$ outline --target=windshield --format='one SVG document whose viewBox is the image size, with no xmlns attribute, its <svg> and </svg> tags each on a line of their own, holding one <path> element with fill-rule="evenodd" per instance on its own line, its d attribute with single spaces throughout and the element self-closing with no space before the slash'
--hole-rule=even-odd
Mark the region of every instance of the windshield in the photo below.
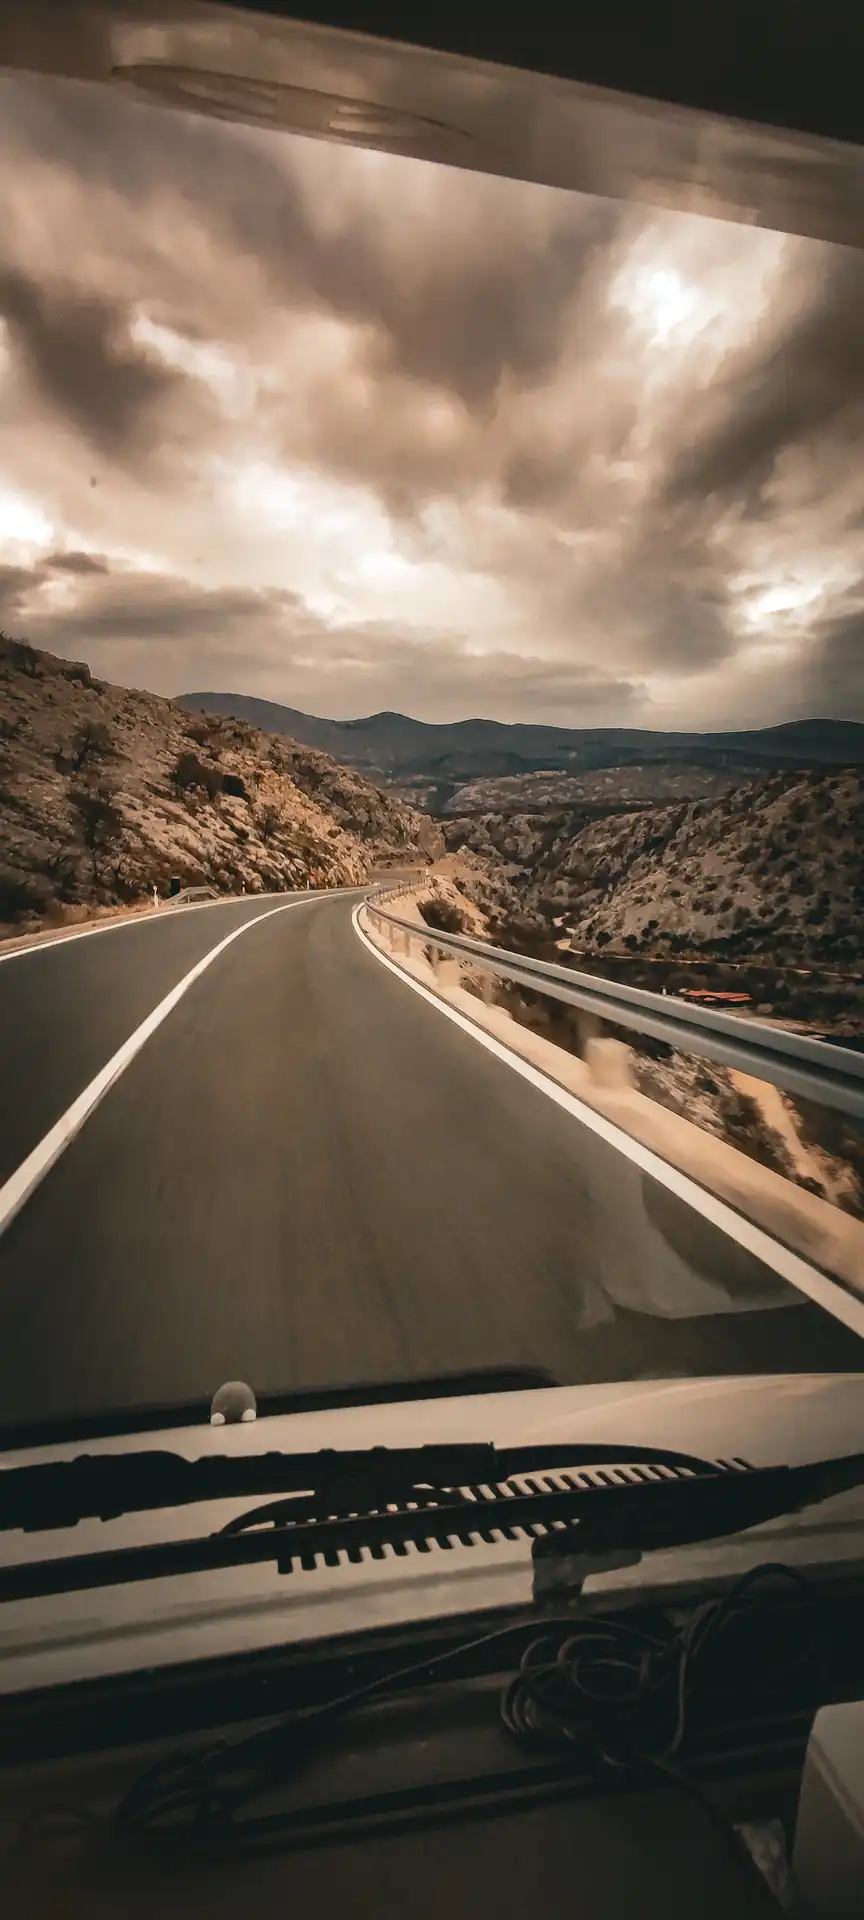
<svg viewBox="0 0 864 1920">
<path fill-rule="evenodd" d="M 841 1047 L 850 1086 L 864 1035 L 861 641 L 861 254 L 823 240 L 466 169 L 202 116 L 136 90 L 18 73 L 0 78 L 2 470 L 0 474 L 0 1419 L 6 1448 L 48 1436 L 201 1421 L 224 1381 L 247 1382 L 260 1411 L 345 1405 L 437 1383 L 590 1386 L 745 1376 L 860 1373 L 864 1367 L 864 1149 L 858 1115 L 728 1060 L 614 1019 L 623 989 L 765 1029 Z M 604 1014 L 475 964 L 429 939 L 456 935 L 604 986 Z M 698 1397 L 671 1444 L 704 1451 Z"/>
</svg>

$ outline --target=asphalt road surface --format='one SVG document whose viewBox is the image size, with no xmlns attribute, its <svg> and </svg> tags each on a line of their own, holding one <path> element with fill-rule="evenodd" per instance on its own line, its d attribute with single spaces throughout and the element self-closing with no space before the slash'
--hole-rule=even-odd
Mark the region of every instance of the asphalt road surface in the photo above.
<svg viewBox="0 0 864 1920">
<path fill-rule="evenodd" d="M 246 1378 L 260 1394 L 498 1365 L 545 1366 L 563 1383 L 673 1375 L 864 1369 L 864 1341 L 798 1294 L 389 973 L 361 944 L 351 924 L 352 898 L 317 896 L 263 919 L 274 901 L 240 902 L 183 912 L 41 949 L 0 965 L 0 1179 L 5 1179 L 164 994 L 236 924 L 256 920 L 191 987 L 117 1081 L 0 1239 L 0 1424 L 208 1397 L 225 1378 Z"/>
</svg>

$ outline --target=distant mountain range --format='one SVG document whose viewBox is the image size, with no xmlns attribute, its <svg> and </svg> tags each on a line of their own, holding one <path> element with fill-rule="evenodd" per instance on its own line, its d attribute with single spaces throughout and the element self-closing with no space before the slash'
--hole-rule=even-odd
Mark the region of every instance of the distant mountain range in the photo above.
<svg viewBox="0 0 864 1920">
<path fill-rule="evenodd" d="M 439 724 L 422 722 L 400 713 L 385 712 L 355 720 L 341 721 L 312 716 L 286 706 L 242 694 L 195 691 L 178 697 L 177 704 L 189 711 L 205 711 L 244 719 L 266 732 L 288 736 L 303 745 L 319 749 L 385 787 L 424 788 L 424 800 L 445 803 L 459 786 L 472 780 L 541 772 L 577 773 L 603 767 L 675 763 L 712 769 L 770 770 L 864 765 L 864 723 L 813 718 L 756 730 L 715 733 L 666 732 L 621 728 L 579 729 L 478 719 Z"/>
</svg>

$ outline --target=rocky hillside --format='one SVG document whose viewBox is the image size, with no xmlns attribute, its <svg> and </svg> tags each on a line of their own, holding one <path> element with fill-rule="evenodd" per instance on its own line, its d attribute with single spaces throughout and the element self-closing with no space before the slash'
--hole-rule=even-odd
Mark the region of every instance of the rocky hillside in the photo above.
<svg viewBox="0 0 864 1920">
<path fill-rule="evenodd" d="M 489 816 L 446 824 L 447 844 L 472 850 L 481 860 L 502 863 L 527 915 L 563 916 L 578 950 L 639 952 L 661 956 L 687 952 L 732 959 L 767 953 L 790 965 L 831 959 L 843 969 L 864 963 L 864 774 L 856 769 L 833 773 L 774 774 L 729 791 L 723 796 L 609 817 L 578 827 L 572 816 Z"/>
<path fill-rule="evenodd" d="M 0 636 L 0 925 L 17 929 L 93 907 L 103 908 L 141 900 L 155 885 L 164 893 L 174 875 L 185 885 L 210 883 L 226 893 L 359 883 L 377 863 L 433 849 L 429 823 L 326 755 L 259 731 L 244 721 L 192 714 L 150 694 L 115 687 L 93 678 L 89 669 Z"/>
<path fill-rule="evenodd" d="M 754 775 L 743 770 L 718 771 L 661 761 L 622 767 L 599 768 L 580 774 L 542 772 L 473 781 L 459 788 L 443 809 L 445 818 L 476 814 L 528 813 L 579 807 L 598 815 L 676 801 L 718 797 Z"/>
<path fill-rule="evenodd" d="M 717 801 L 659 809 L 629 819 L 595 823 L 580 835 L 555 868 L 555 883 L 567 898 L 574 945 L 640 947 L 659 953 L 684 950 L 741 955 L 769 952 L 790 963 L 832 958 L 841 966 L 854 966 L 864 960 L 864 776 L 856 770 L 833 774 L 774 775 L 734 791 Z"/>
</svg>

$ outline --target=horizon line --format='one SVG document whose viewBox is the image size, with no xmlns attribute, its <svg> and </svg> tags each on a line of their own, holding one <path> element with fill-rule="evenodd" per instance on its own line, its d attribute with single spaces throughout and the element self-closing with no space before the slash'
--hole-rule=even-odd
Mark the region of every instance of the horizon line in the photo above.
<svg viewBox="0 0 864 1920">
<path fill-rule="evenodd" d="M 398 709 L 379 709 L 367 714 L 339 717 L 310 712 L 265 695 L 244 693 L 233 689 L 191 690 L 168 696 L 173 703 L 192 699 L 201 700 L 210 697 L 248 700 L 337 726 L 354 726 L 375 720 L 391 718 L 406 720 L 413 725 L 430 728 L 460 726 L 476 724 L 512 728 L 521 727 L 573 733 L 598 733 L 621 732 L 651 735 L 689 735 L 708 739 L 723 734 L 755 734 L 808 725 L 849 726 L 864 729 L 864 720 L 820 714 L 811 714 L 751 727 L 730 725 L 720 728 L 635 726 L 613 722 L 589 726 L 581 726 L 552 721 L 504 721 L 488 715 L 474 714 L 443 721 L 424 720 Z"/>
</svg>

